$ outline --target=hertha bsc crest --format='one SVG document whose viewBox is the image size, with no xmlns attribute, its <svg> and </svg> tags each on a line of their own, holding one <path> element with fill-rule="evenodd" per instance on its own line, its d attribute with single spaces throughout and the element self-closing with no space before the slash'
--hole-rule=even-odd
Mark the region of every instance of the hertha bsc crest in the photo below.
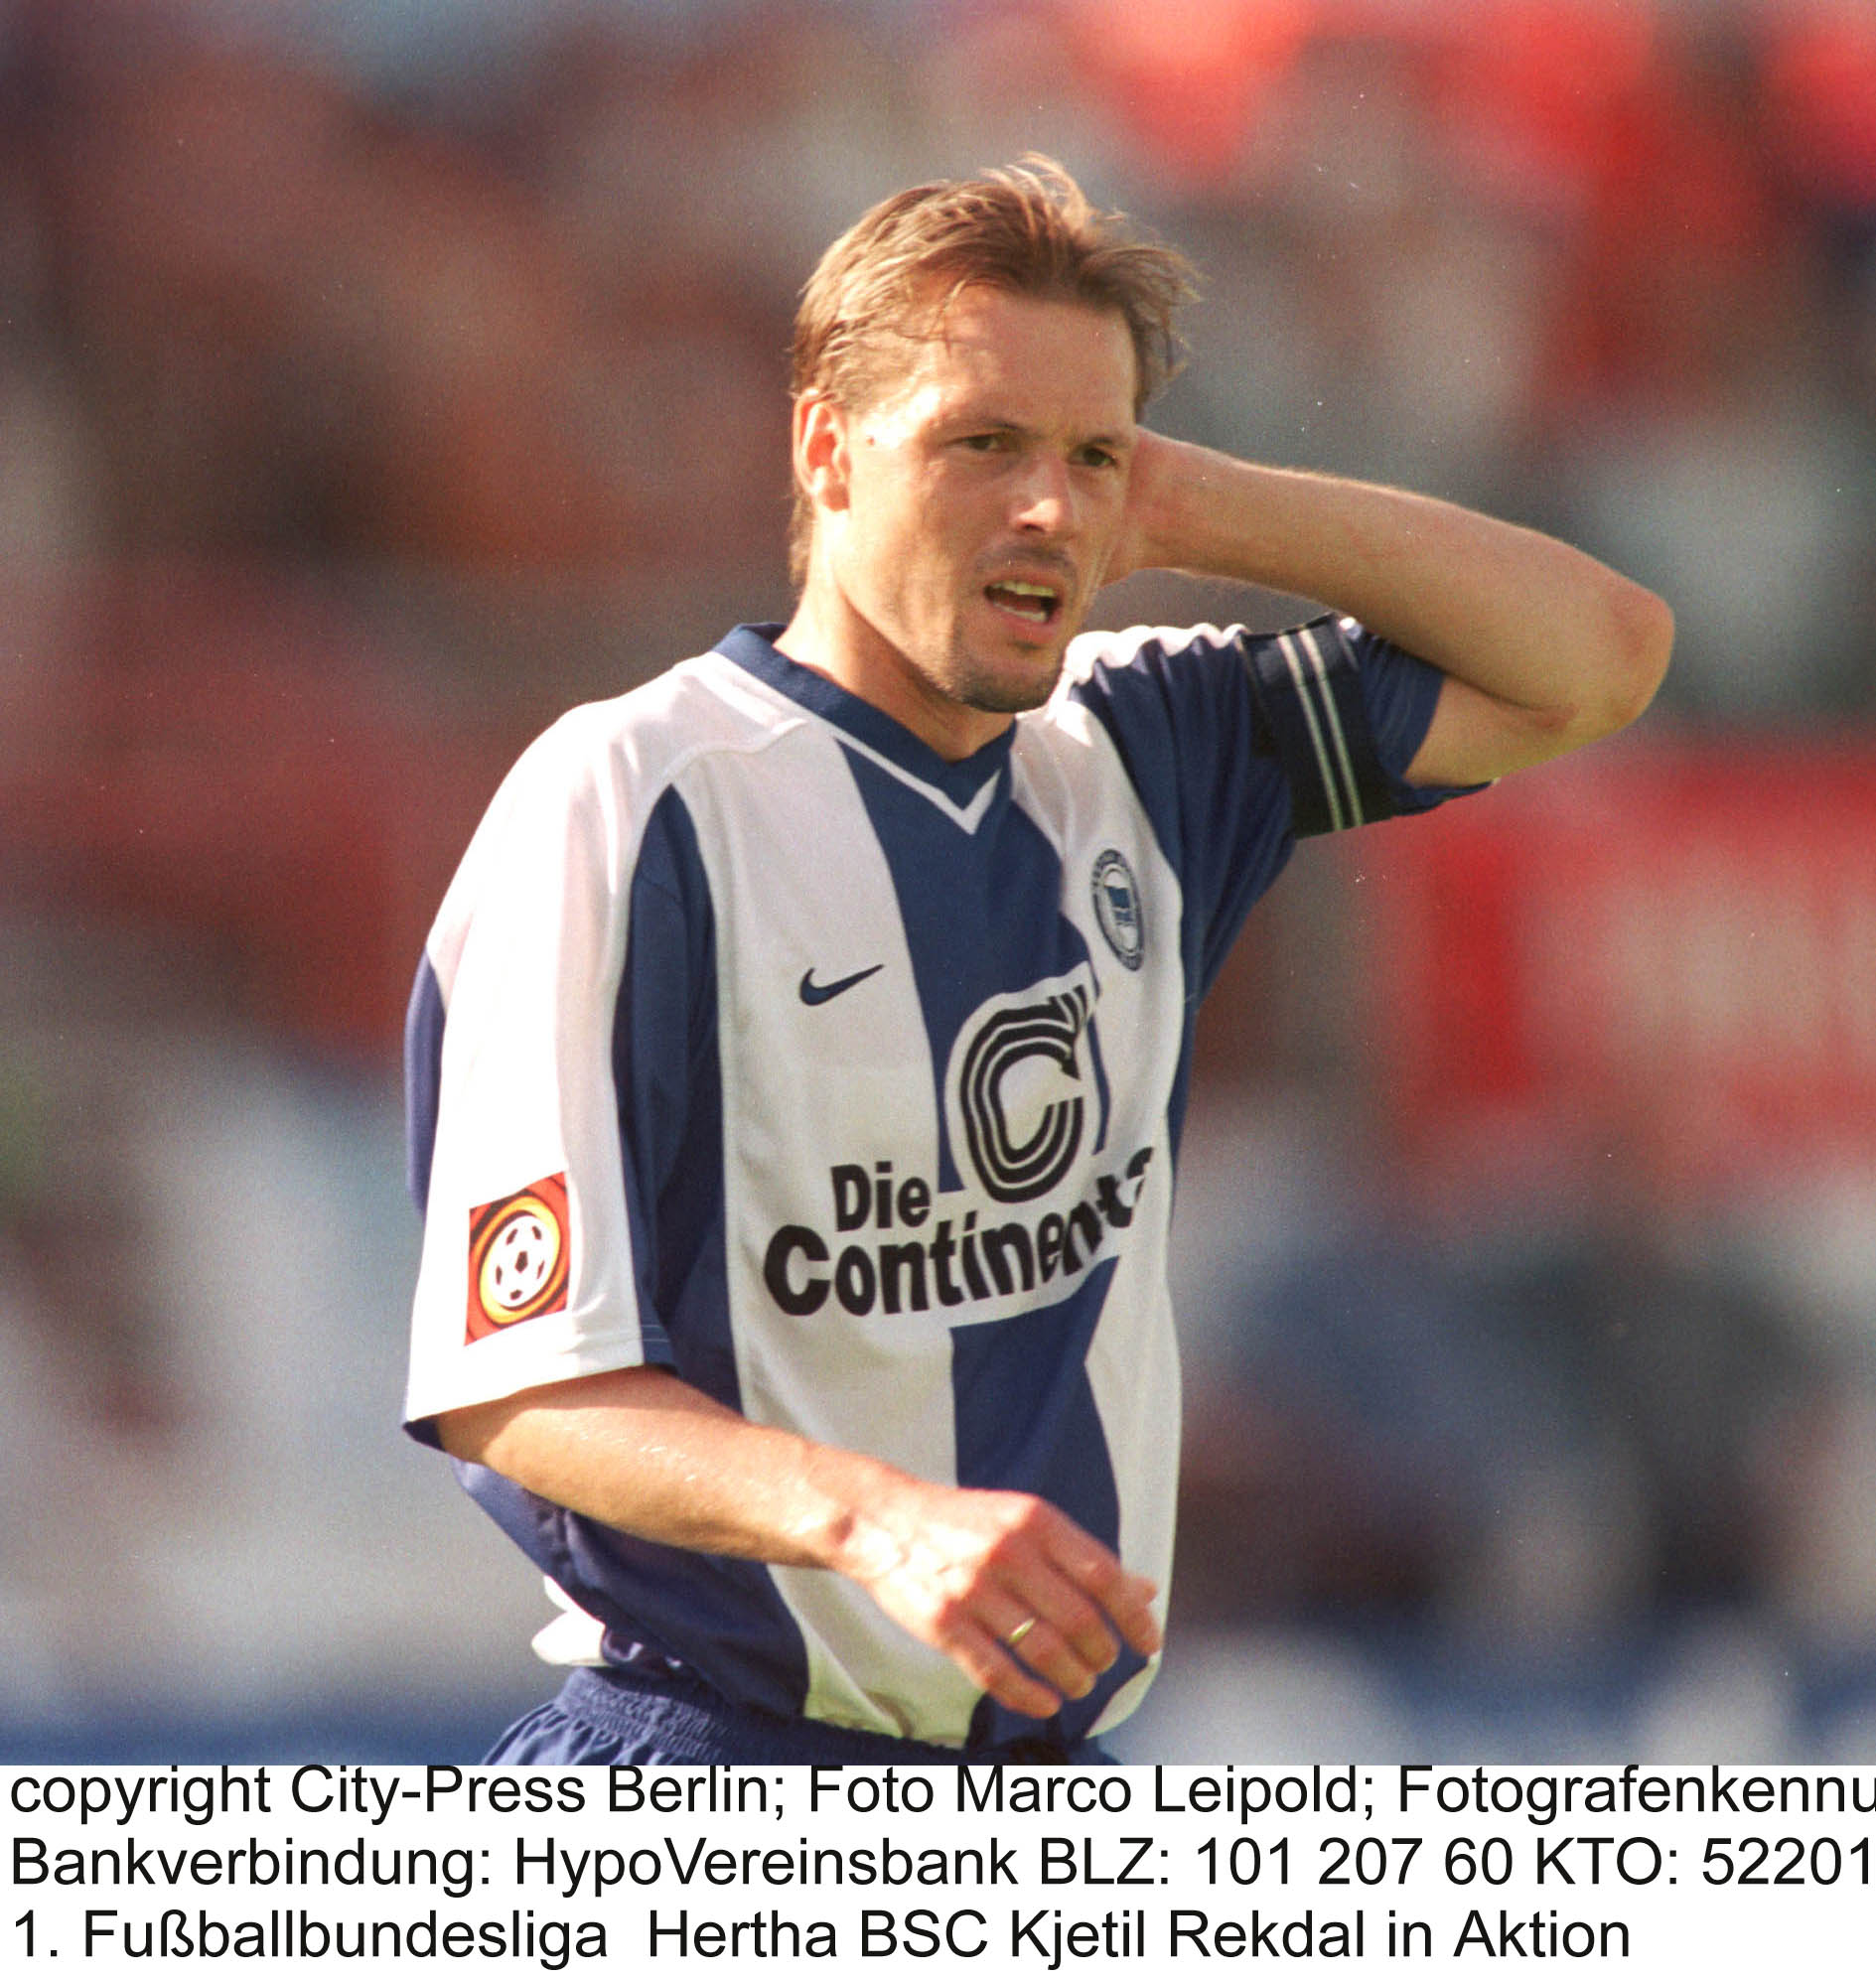
<svg viewBox="0 0 1876 1978">
<path fill-rule="evenodd" d="M 570 1268 L 566 1175 L 556 1174 L 470 1212 L 467 1342 L 490 1338 L 524 1320 L 566 1309 Z"/>
<path fill-rule="evenodd" d="M 1141 966 L 1144 948 L 1144 926 L 1138 888 L 1129 864 L 1119 851 L 1109 847 L 1096 858 L 1091 876 L 1091 895 L 1097 921 L 1112 951 L 1127 969 L 1136 970 Z"/>
</svg>

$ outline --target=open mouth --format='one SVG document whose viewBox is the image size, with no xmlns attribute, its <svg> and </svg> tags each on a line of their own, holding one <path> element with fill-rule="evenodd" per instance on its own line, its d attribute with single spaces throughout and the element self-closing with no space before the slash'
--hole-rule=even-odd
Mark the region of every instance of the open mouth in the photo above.
<svg viewBox="0 0 1876 1978">
<path fill-rule="evenodd" d="M 1047 628 L 1058 619 L 1063 609 L 1063 593 L 1054 586 L 1015 579 L 993 581 L 985 587 L 984 595 L 994 606 L 1039 628 Z"/>
</svg>

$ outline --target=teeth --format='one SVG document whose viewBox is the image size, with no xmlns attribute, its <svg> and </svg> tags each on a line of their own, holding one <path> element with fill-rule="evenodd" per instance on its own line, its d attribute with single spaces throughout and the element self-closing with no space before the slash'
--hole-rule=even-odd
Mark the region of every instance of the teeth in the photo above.
<svg viewBox="0 0 1876 1978">
<path fill-rule="evenodd" d="M 1033 584 L 1019 580 L 1004 580 L 995 587 L 1017 595 L 1054 599 L 1056 595 L 1055 588 Z"/>
</svg>

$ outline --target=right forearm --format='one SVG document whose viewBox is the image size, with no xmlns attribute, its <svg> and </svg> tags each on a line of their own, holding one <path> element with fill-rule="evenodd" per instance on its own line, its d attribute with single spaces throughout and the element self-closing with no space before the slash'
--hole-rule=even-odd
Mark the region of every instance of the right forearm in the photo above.
<svg viewBox="0 0 1876 1978">
<path fill-rule="evenodd" d="M 797 1435 L 752 1423 L 656 1367 L 635 1367 L 546 1387 L 446 1415 L 437 1424 L 448 1453 L 488 1466 L 549 1500 L 637 1536 L 683 1548 L 788 1565 L 840 1569 L 853 1535 L 854 1508 L 876 1495 L 898 1474 L 871 1458 L 818 1446 Z"/>
<path fill-rule="evenodd" d="M 660 1369 L 638 1367 L 590 1376 L 446 1414 L 437 1421 L 443 1446 L 453 1455 L 486 1465 L 553 1502 L 637 1536 L 686 1549 L 838 1572 L 861 1586 L 909 1634 L 949 1656 L 972 1680 L 1013 1710 L 1048 1717 L 1065 1696 L 1084 1696 L 1124 1641 L 1144 1656 L 1159 1647 L 1155 1589 L 1049 1502 L 1026 1493 L 955 1486 L 921 1480 L 876 1459 L 750 1422 Z"/>
</svg>

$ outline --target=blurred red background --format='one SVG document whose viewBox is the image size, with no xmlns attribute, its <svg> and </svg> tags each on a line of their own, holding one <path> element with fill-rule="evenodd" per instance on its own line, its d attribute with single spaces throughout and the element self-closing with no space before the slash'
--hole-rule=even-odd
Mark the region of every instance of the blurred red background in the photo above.
<svg viewBox="0 0 1876 1978">
<path fill-rule="evenodd" d="M 1247 933 L 1207 1016 L 1185 1186 L 1183 1284 L 1195 1399 L 1181 1592 L 1196 1648 L 1153 1734 L 1168 1755 L 1225 1695 L 1263 1757 L 1319 1722 L 1387 1752 L 1488 1736 L 1530 1757 L 1589 1735 L 1664 1752 L 1716 1721 L 1732 1744 L 1840 1756 L 1876 1734 L 1876 1543 L 1859 1508 L 1876 1479 L 1876 14 L 1860 0 L 907 0 L 319 7 L 224 0 L 11 0 L 0 12 L 0 1480 L 34 1512 L 0 1542 L 0 1696 L 31 1740 L 254 1742 L 313 1712 L 353 1752 L 389 1737 L 366 1699 L 392 1697 L 434 1750 L 506 1713 L 535 1594 L 394 1428 L 414 1221 L 397 1196 L 396 1056 L 404 994 L 430 913 L 502 770 L 568 703 L 630 687 L 743 620 L 786 615 L 786 347 L 795 291 L 825 240 L 888 189 L 1043 149 L 1196 255 L 1210 278 L 1165 426 L 1257 457 L 1407 482 L 1562 532 L 1664 592 L 1680 617 L 1677 667 L 1659 711 L 1607 755 L 1300 860 Z M 1280 622 L 1298 602 L 1135 579 L 1108 616 Z M 1279 1667 L 1287 1718 L 1254 1706 Z"/>
</svg>

